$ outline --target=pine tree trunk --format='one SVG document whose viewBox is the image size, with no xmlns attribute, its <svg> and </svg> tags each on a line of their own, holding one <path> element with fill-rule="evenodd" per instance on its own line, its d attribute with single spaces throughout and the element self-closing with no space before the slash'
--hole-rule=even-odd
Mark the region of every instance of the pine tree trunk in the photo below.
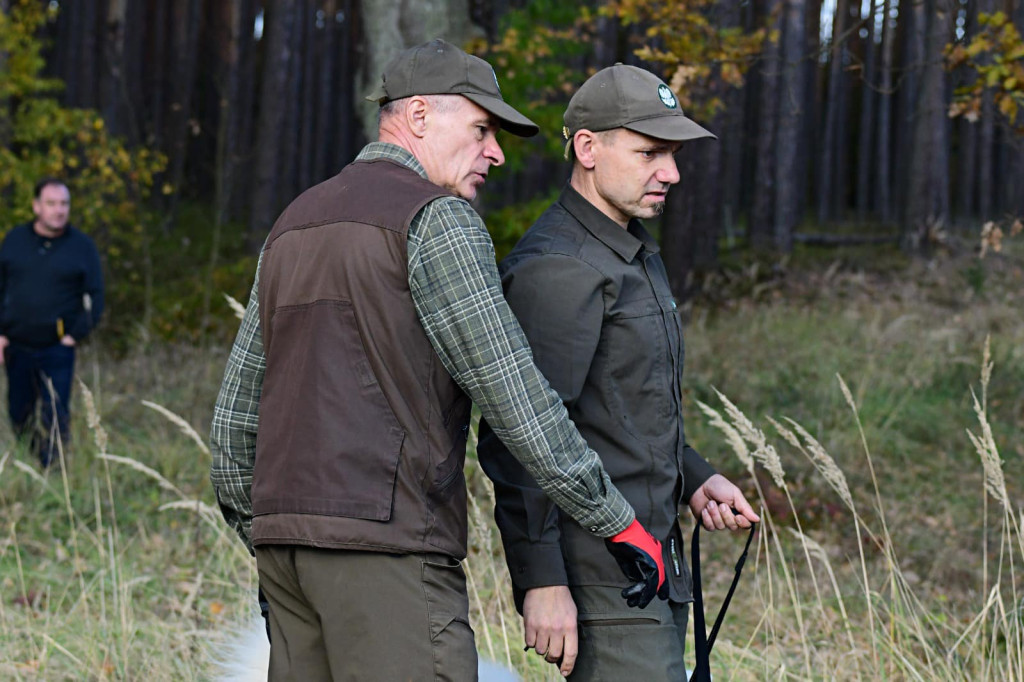
<svg viewBox="0 0 1024 682">
<path fill-rule="evenodd" d="M 884 0 L 883 7 L 884 20 L 882 30 L 880 71 L 875 162 L 874 176 L 875 180 L 874 194 L 878 213 L 882 221 L 887 223 L 893 220 L 892 199 L 892 157 L 891 146 L 893 87 L 893 21 L 889 15 L 892 0 Z"/>
<path fill-rule="evenodd" d="M 836 175 L 840 155 L 839 150 L 843 143 L 840 129 L 843 104 L 843 85 L 844 33 L 846 29 L 846 18 L 848 14 L 848 0 L 838 0 L 833 19 L 828 85 L 825 106 L 824 132 L 819 160 L 818 217 L 820 222 L 827 222 L 835 217 L 835 208 L 837 204 L 838 179 Z"/>
<path fill-rule="evenodd" d="M 401 0 L 376 0 L 361 3 L 365 41 L 365 75 L 360 91 L 371 92 L 379 85 L 382 72 L 389 61 L 403 49 L 440 37 L 455 45 L 463 45 L 469 37 L 483 33 L 470 24 L 468 0 L 422 0 L 412 3 Z M 360 100 L 358 109 L 366 139 L 377 140 L 377 105 Z"/>
<path fill-rule="evenodd" d="M 247 237 L 248 248 L 253 254 L 258 252 L 280 209 L 278 193 L 282 170 L 284 128 L 288 111 L 288 98 L 280 96 L 288 91 L 289 78 L 294 60 L 292 51 L 301 0 L 280 0 L 267 7 L 264 23 L 264 38 L 267 42 L 264 63 L 260 100 L 260 109 L 255 147 L 257 151 L 252 196 L 252 209 Z"/>
<path fill-rule="evenodd" d="M 202 0 L 174 0 L 171 9 L 171 48 L 169 56 L 170 92 L 164 148 L 168 156 L 168 178 L 173 187 L 180 189 L 183 185 L 190 130 L 192 96 L 195 88 L 195 73 L 197 58 L 198 32 L 202 14 Z M 167 216 L 173 215 L 181 192 L 172 192 L 168 197 L 170 205 L 166 207 Z"/>
<path fill-rule="evenodd" d="M 944 48 L 950 37 L 952 0 L 928 0 L 925 4 L 927 26 L 925 60 L 915 117 L 909 185 L 904 222 L 905 245 L 912 250 L 927 248 L 928 231 L 934 226 L 949 223 L 949 142 L 946 123 L 945 76 L 942 57 Z"/>
<path fill-rule="evenodd" d="M 788 252 L 792 250 L 793 234 L 803 213 L 803 197 L 799 155 L 804 127 L 805 85 L 806 81 L 802 62 L 804 57 L 806 0 L 783 0 L 783 23 L 781 57 L 782 73 L 779 83 L 779 113 L 776 140 L 776 185 L 773 247 L 780 252 Z"/>
<path fill-rule="evenodd" d="M 753 204 L 750 216 L 748 237 L 754 249 L 773 249 L 775 240 L 774 236 L 776 208 L 776 136 L 778 123 L 780 74 L 783 67 L 779 59 L 780 47 L 777 41 L 766 43 L 762 51 L 758 100 L 760 105 L 757 117 L 757 132 Z M 764 11 L 773 19 L 773 30 L 779 31 L 781 25 L 780 0 L 767 0 Z"/>
<path fill-rule="evenodd" d="M 317 52 L 315 48 L 315 22 L 317 7 L 316 0 L 307 0 L 304 12 L 304 36 L 300 50 L 302 57 L 302 89 L 301 106 L 298 124 L 300 133 L 298 161 L 298 192 L 302 192 L 313 185 L 313 155 L 315 127 L 315 102 L 316 80 L 314 74 L 318 66 L 316 62 Z"/>
<path fill-rule="evenodd" d="M 878 8 L 878 0 L 872 0 L 867 17 L 867 35 L 864 42 L 864 64 L 861 87 L 860 117 L 858 135 L 857 186 L 856 198 L 858 219 L 863 222 L 867 219 L 871 205 L 870 184 L 873 168 L 872 154 L 875 110 L 874 101 L 874 89 L 876 85 L 875 62 L 875 20 Z"/>
<path fill-rule="evenodd" d="M 340 87 L 341 76 L 335 72 L 338 37 L 340 26 L 337 20 L 338 8 L 338 0 L 324 0 L 322 7 L 324 15 L 324 25 L 319 43 L 319 57 L 318 82 L 316 86 L 316 133 L 313 153 L 312 176 L 314 183 L 322 181 L 333 174 L 334 168 L 328 170 L 329 150 L 336 148 L 335 122 L 339 119 L 333 106 L 335 99 L 334 92 L 335 86 Z"/>
</svg>

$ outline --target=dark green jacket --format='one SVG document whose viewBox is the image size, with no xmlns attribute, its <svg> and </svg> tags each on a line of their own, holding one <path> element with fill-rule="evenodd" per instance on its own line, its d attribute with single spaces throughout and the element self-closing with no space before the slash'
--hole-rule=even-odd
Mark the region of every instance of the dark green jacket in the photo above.
<svg viewBox="0 0 1024 682">
<path fill-rule="evenodd" d="M 584 438 L 595 449 L 616 486 L 634 507 L 639 521 L 664 544 L 673 601 L 690 601 L 691 582 L 683 553 L 678 520 L 679 507 L 715 470 L 685 441 L 681 408 L 681 379 L 684 355 L 681 324 L 657 245 L 636 219 L 624 230 L 568 186 L 557 201 L 541 216 L 500 266 L 506 298 L 527 334 L 537 365 L 559 394 Z M 626 586 L 625 578 L 600 538 L 595 538 L 555 507 L 484 423 L 479 444 L 480 462 L 496 485 L 496 514 L 518 603 L 527 588 L 557 584 Z"/>
</svg>

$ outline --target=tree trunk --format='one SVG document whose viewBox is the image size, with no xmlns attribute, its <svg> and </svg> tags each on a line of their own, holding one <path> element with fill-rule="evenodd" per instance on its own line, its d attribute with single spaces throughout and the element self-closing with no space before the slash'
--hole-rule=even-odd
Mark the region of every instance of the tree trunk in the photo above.
<svg viewBox="0 0 1024 682">
<path fill-rule="evenodd" d="M 759 83 L 759 110 L 757 116 L 757 154 L 755 163 L 754 193 L 748 233 L 751 245 L 757 250 L 774 248 L 776 181 L 776 135 L 778 123 L 780 73 L 782 68 L 779 57 L 780 49 L 778 41 L 766 43 L 762 53 Z M 771 17 L 773 30 L 779 31 L 781 37 L 782 16 L 780 9 L 780 0 L 768 0 L 765 6 L 766 13 Z"/>
<path fill-rule="evenodd" d="M 279 209 L 277 189 L 281 180 L 284 128 L 289 102 L 282 94 L 288 92 L 289 77 L 294 59 L 292 48 L 299 10 L 305 4 L 298 0 L 280 0 L 267 8 L 264 21 L 264 34 L 267 44 L 265 53 L 256 144 L 256 163 L 252 196 L 252 209 L 247 237 L 247 246 L 252 253 L 258 253 Z"/>
<path fill-rule="evenodd" d="M 883 0 L 883 20 L 881 48 L 880 85 L 879 91 L 875 165 L 875 197 L 878 214 L 883 222 L 890 222 L 893 220 L 891 182 L 892 155 L 890 142 L 891 136 L 891 116 L 893 96 L 893 21 L 889 14 L 892 0 Z"/>
<path fill-rule="evenodd" d="M 217 24 L 218 29 L 214 36 L 214 45 L 218 50 L 218 72 L 215 77 L 215 91 L 217 102 L 217 124 L 215 186 L 214 201 L 217 225 L 222 224 L 228 220 L 231 213 L 232 198 L 240 186 L 241 154 L 243 143 L 241 136 L 241 118 L 250 114 L 244 110 L 244 99 L 241 95 L 244 51 L 253 38 L 253 0 L 226 0 L 211 5 L 218 14 Z"/>
<path fill-rule="evenodd" d="M 317 67 L 316 60 L 317 54 L 315 36 L 316 29 L 315 22 L 317 7 L 316 0 L 307 0 L 304 10 L 303 29 L 303 43 L 300 47 L 303 58 L 301 107 L 298 121 L 300 134 L 298 161 L 298 192 L 302 192 L 313 185 L 313 155 L 315 127 L 315 99 L 316 81 L 314 75 Z"/>
<path fill-rule="evenodd" d="M 359 118 L 362 108 L 356 105 L 365 101 L 362 96 L 357 97 L 355 91 L 358 86 L 361 94 L 360 79 L 353 75 L 357 73 L 357 57 L 365 43 L 362 17 L 357 14 L 362 3 L 355 0 L 342 0 L 344 19 L 341 29 L 341 39 L 338 46 L 338 73 L 347 75 L 336 89 L 338 118 L 338 133 L 339 139 L 332 149 L 335 153 L 330 173 L 336 173 L 353 159 L 365 141 L 378 139 L 375 125 L 371 136 L 366 134 Z"/>
<path fill-rule="evenodd" d="M 978 176 L 977 180 L 978 194 L 978 217 L 982 222 L 990 220 L 995 216 L 994 199 L 998 190 L 995 186 L 994 177 L 996 164 L 995 123 L 996 113 L 994 109 L 991 90 L 986 89 L 982 97 L 982 104 L 978 129 L 977 151 Z M 979 0 L 978 12 L 991 13 L 996 9 L 995 0 Z"/>
<path fill-rule="evenodd" d="M 334 173 L 328 170 L 328 151 L 337 147 L 335 132 L 341 112 L 336 113 L 333 104 L 335 100 L 334 91 L 336 87 L 340 88 L 342 78 L 335 71 L 338 36 L 341 30 L 338 20 L 338 0 L 324 0 L 322 7 L 324 18 L 324 25 L 321 32 L 319 61 L 318 82 L 316 89 L 316 131 L 312 167 L 313 182 L 320 182 Z"/>
<path fill-rule="evenodd" d="M 147 23 L 152 32 L 148 47 L 146 61 L 150 66 L 149 77 L 146 81 L 147 93 L 147 118 L 149 122 L 148 138 L 153 145 L 160 149 L 165 149 L 165 106 L 167 86 L 166 81 L 168 59 L 168 48 L 169 0 L 149 0 L 147 16 Z"/>
<path fill-rule="evenodd" d="M 927 23 L 927 13 L 924 0 L 918 0 L 908 3 L 904 1 L 899 3 L 899 22 L 897 26 L 901 34 L 901 61 L 897 115 L 894 136 L 896 151 L 894 170 L 895 197 L 900 197 L 905 201 L 894 208 L 902 222 L 905 217 L 906 201 L 911 180 L 911 157 L 914 151 L 914 139 L 924 66 Z"/>
<path fill-rule="evenodd" d="M 468 0 L 376 0 L 361 3 L 365 40 L 365 66 L 363 83 L 360 91 L 372 92 L 379 84 L 382 72 L 389 61 L 402 50 L 438 37 L 458 46 L 463 45 L 470 37 L 483 35 L 481 31 L 470 24 Z M 367 139 L 377 140 L 377 105 L 361 100 L 358 108 L 363 129 Z"/>
<path fill-rule="evenodd" d="M 100 74 L 100 99 L 103 116 L 107 128 L 117 135 L 123 135 L 126 122 L 121 115 L 123 111 L 124 73 L 124 61 L 128 0 L 108 0 L 104 25 L 103 56 Z"/>
<path fill-rule="evenodd" d="M 775 171 L 776 184 L 774 234 L 773 247 L 780 252 L 791 252 L 793 235 L 802 215 L 803 207 L 802 183 L 800 169 L 800 155 L 805 112 L 805 75 L 803 70 L 806 0 L 783 0 L 783 24 L 781 53 L 782 75 L 779 81 L 779 113 L 776 146 L 777 165 Z"/>
<path fill-rule="evenodd" d="M 873 144 L 874 122 L 874 89 L 876 85 L 875 62 L 875 19 L 878 7 L 878 0 L 871 0 L 869 11 L 865 18 L 867 22 L 867 35 L 864 42 L 864 52 L 858 137 L 857 184 L 856 200 L 858 220 L 866 221 L 871 206 L 870 185 L 873 168 L 871 153 Z"/>
<path fill-rule="evenodd" d="M 929 228 L 947 223 L 949 216 L 949 183 L 948 179 L 949 145 L 946 122 L 945 73 L 943 66 L 943 50 L 950 37 L 952 0 L 929 0 L 925 3 L 927 24 L 926 59 L 916 111 L 908 193 L 904 218 L 905 242 L 910 249 L 915 250 L 926 247 Z"/>
<path fill-rule="evenodd" d="M 825 112 L 824 134 L 819 159 L 818 219 L 822 223 L 834 218 L 836 214 L 838 180 L 835 174 L 838 166 L 839 149 L 843 144 L 840 127 L 841 119 L 840 112 L 843 106 L 843 84 L 844 34 L 848 12 L 848 0 L 837 0 L 837 6 L 834 14 L 831 41 L 829 74 Z"/>
<path fill-rule="evenodd" d="M 308 21 L 307 12 L 309 0 L 299 0 L 295 29 L 292 35 L 291 63 L 287 82 L 286 99 L 288 103 L 283 131 L 285 139 L 282 151 L 281 178 L 277 192 L 279 206 L 284 207 L 302 191 L 299 182 L 301 161 L 300 154 L 303 80 L 304 64 L 307 57 L 304 38 Z"/>
<path fill-rule="evenodd" d="M 165 150 L 168 156 L 168 178 L 173 187 L 179 189 L 183 187 L 184 174 L 190 128 L 192 95 L 194 90 L 197 55 L 198 34 L 202 13 L 202 0 L 174 0 L 171 9 L 171 48 L 169 66 L 172 76 L 169 84 L 171 94 L 165 136 Z M 170 204 L 166 209 L 168 217 L 174 214 L 180 193 L 176 191 L 169 194 Z"/>
</svg>

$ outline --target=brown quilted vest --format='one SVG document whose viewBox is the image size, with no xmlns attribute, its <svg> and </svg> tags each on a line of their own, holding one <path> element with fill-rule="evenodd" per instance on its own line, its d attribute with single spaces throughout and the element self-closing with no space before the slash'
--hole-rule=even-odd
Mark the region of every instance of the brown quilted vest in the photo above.
<svg viewBox="0 0 1024 682">
<path fill-rule="evenodd" d="M 461 559 L 466 553 L 466 491 L 463 471 L 470 402 L 442 365 L 417 318 L 408 284 L 407 235 L 410 222 L 428 202 L 449 194 L 405 166 L 386 160 L 353 162 L 335 177 L 303 193 L 281 215 L 268 238 L 263 255 L 258 291 L 266 365 L 260 408 L 253 490 L 253 544 L 289 544 L 395 552 L 442 552 Z"/>
</svg>

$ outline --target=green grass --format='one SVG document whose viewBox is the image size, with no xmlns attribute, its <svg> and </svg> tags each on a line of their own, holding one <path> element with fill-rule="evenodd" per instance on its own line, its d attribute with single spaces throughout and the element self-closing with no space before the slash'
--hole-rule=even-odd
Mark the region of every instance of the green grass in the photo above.
<svg viewBox="0 0 1024 682">
<path fill-rule="evenodd" d="M 1024 279 L 1012 255 L 979 263 L 953 259 L 893 272 L 821 267 L 787 274 L 772 288 L 689 308 L 687 328 L 686 412 L 688 441 L 765 506 L 767 519 L 712 658 L 715 679 L 1024 679 L 1021 655 L 1021 513 L 1024 473 L 1024 320 L 1020 315 Z M 94 393 L 107 445 L 88 424 L 84 390 L 76 388 L 74 436 L 64 477 L 59 467 L 40 477 L 33 461 L 0 425 L 0 678 L 20 680 L 209 679 L 211 650 L 254 614 L 255 565 L 217 515 L 207 479 L 209 457 L 180 426 L 142 403 L 145 399 L 169 408 L 204 438 L 227 352 L 225 347 L 142 345 L 114 359 L 101 338 L 81 354 L 77 373 Z M 555 680 L 554 668 L 522 652 L 520 623 L 511 601 L 487 483 L 471 455 L 466 467 L 471 491 L 471 552 L 467 563 L 478 648 L 488 656 L 510 662 L 530 680 Z M 984 433 L 973 408 L 972 389 L 981 397 L 980 368 L 988 336 L 995 368 L 985 391 L 992 449 L 1000 452 L 1010 510 L 984 492 L 985 468 L 966 432 Z M 702 544 L 709 620 L 727 587 L 743 538 L 712 533 Z M 698 406 L 698 401 L 724 414 L 718 390 L 764 433 L 747 432 L 747 449 L 761 448 L 750 468 Z M 779 433 L 768 417 L 788 428 L 800 423 L 844 473 L 853 506 L 845 502 L 811 459 Z M 781 488 L 763 466 L 771 444 L 786 484 Z M 965 282 L 960 273 L 974 266 L 984 270 L 982 289 Z M 837 374 L 851 390 L 856 415 L 842 392 Z M 998 599 L 988 601 L 1001 570 Z M 129 459 L 101 459 L 101 452 Z"/>
</svg>

